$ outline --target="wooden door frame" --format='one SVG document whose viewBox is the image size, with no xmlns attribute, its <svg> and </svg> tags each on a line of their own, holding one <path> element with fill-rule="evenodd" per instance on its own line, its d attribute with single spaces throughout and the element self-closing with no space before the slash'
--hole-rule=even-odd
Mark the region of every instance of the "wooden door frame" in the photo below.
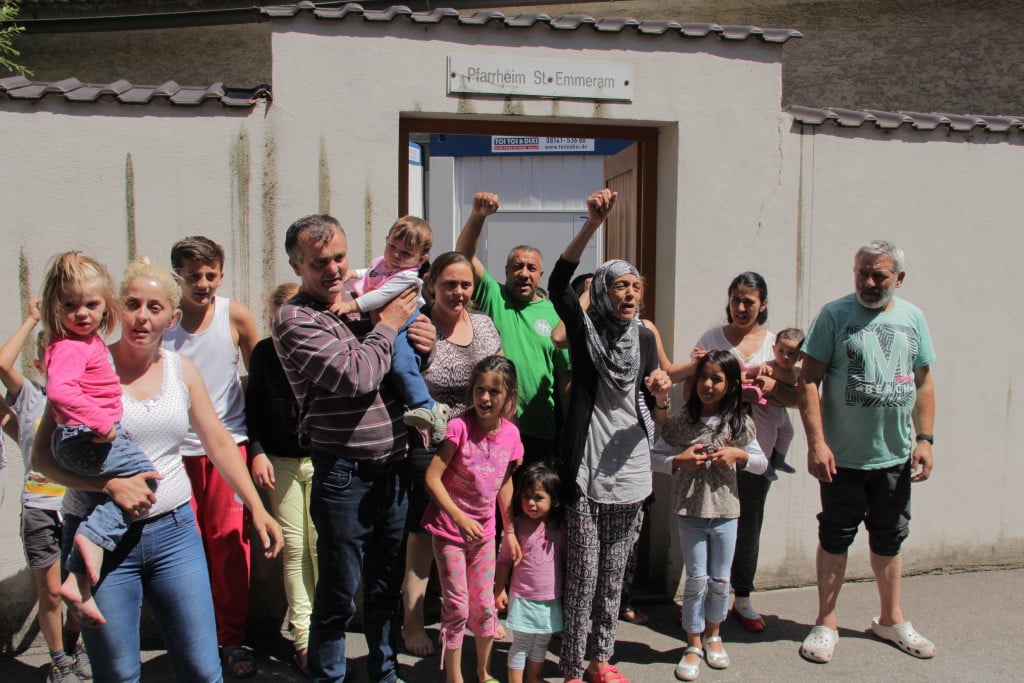
<svg viewBox="0 0 1024 683">
<path fill-rule="evenodd" d="M 645 289 L 645 306 L 648 312 L 655 311 L 656 281 L 657 227 L 656 218 L 657 196 L 658 126 L 645 127 L 595 123 L 536 122 L 519 119 L 435 118 L 418 114 L 414 116 L 401 116 L 399 120 L 398 171 L 398 215 L 406 215 L 408 211 L 409 161 L 409 135 L 415 133 L 443 133 L 447 134 L 570 137 L 631 140 L 637 144 L 638 199 L 637 204 L 637 268 L 649 284 Z M 501 188 L 492 188 L 499 193 Z"/>
</svg>

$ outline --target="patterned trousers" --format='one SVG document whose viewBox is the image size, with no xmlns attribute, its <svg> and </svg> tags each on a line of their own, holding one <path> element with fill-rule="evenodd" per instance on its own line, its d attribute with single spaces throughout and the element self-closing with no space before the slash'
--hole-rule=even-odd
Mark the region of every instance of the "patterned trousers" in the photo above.
<svg viewBox="0 0 1024 683">
<path fill-rule="evenodd" d="M 564 625 L 560 667 L 564 677 L 571 679 L 581 679 L 587 660 L 610 661 L 613 654 L 624 573 L 632 546 L 639 532 L 642 503 L 620 504 L 597 503 L 582 496 L 567 509 L 566 542 L 567 551 L 563 598 Z"/>
</svg>

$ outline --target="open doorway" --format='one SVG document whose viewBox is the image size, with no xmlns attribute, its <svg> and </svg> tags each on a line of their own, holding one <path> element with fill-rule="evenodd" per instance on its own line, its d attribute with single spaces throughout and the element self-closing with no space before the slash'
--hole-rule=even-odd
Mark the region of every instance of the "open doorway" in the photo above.
<svg viewBox="0 0 1024 683">
<path fill-rule="evenodd" d="M 493 275 L 502 273 L 505 256 L 511 247 L 526 242 L 538 246 L 550 264 L 585 218 L 585 193 L 606 185 L 619 192 L 619 202 L 587 254 L 580 270 L 612 257 L 632 261 L 650 282 L 655 280 L 657 128 L 633 126 L 526 122 L 513 120 L 441 119 L 412 115 L 400 118 L 399 173 L 399 215 L 407 214 L 420 193 L 424 197 L 427 216 L 435 228 L 435 239 L 440 248 L 452 248 L 474 191 L 495 191 L 503 196 L 503 210 L 488 220 L 483 238 L 489 246 L 482 260 Z M 502 174 L 499 160 L 475 160 L 485 172 L 463 165 L 456 182 L 443 181 L 453 187 L 421 189 L 416 180 L 417 169 L 431 169 L 431 147 L 443 142 L 463 145 L 484 144 L 488 151 L 480 157 L 495 156 L 494 150 L 516 153 L 523 150 L 501 150 L 501 136 L 516 137 L 531 150 L 546 141 L 578 140 L 578 150 L 593 157 L 585 162 L 573 158 L 572 143 L 565 144 L 564 157 L 559 164 L 546 163 L 538 175 L 551 174 L 566 186 L 564 202 L 557 210 L 550 204 L 530 207 L 551 181 L 534 177 L 533 166 Z M 654 311 L 654 287 L 648 287 L 645 294 L 646 310 Z M 426 185 L 433 182 L 428 171 Z"/>
</svg>

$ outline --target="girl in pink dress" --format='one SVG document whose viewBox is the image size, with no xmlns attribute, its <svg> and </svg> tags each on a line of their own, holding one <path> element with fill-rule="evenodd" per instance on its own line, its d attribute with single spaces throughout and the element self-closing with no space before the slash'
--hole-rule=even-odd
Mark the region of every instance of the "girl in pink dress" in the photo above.
<svg viewBox="0 0 1024 683">
<path fill-rule="evenodd" d="M 469 383 L 472 411 L 449 422 L 445 438 L 427 469 L 425 482 L 432 499 L 424 515 L 424 528 L 433 535 L 433 547 L 443 591 L 440 638 L 444 652 L 442 661 L 447 683 L 462 683 L 461 664 L 462 643 L 467 622 L 475 637 L 477 652 L 477 679 L 482 683 L 494 680 L 489 671 L 490 657 L 497 620 L 493 592 L 495 568 L 495 504 L 497 500 L 502 515 L 504 540 L 513 563 L 522 559 L 511 516 L 512 488 L 511 475 L 522 459 L 523 449 L 518 430 L 508 419 L 516 414 L 517 382 L 515 366 L 502 356 L 488 356 L 474 367 Z"/>
</svg>

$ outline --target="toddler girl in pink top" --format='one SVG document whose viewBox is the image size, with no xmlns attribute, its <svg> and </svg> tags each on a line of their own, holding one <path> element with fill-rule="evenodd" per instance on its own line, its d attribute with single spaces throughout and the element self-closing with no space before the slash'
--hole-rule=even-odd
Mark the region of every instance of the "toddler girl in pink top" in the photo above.
<svg viewBox="0 0 1024 683">
<path fill-rule="evenodd" d="M 524 683 L 524 669 L 526 683 L 540 683 L 548 644 L 553 634 L 562 631 L 562 567 L 565 540 L 561 523 L 562 509 L 559 504 L 559 475 L 540 461 L 526 467 L 516 473 L 515 492 L 522 512 L 515 517 L 515 528 L 523 559 L 513 568 L 514 562 L 506 544 L 501 548 L 495 580 L 495 604 L 499 610 L 508 605 L 507 626 L 515 633 L 508 656 L 508 683 Z M 506 596 L 505 585 L 511 571 L 510 599 Z"/>
<path fill-rule="evenodd" d="M 112 280 L 103 266 L 83 252 L 66 252 L 55 257 L 48 270 L 42 296 L 41 315 L 48 342 L 44 357 L 47 377 L 47 396 L 58 426 L 53 436 L 52 451 L 58 463 L 76 474 L 89 477 L 124 477 L 154 470 L 151 462 L 118 427 L 122 415 L 121 386 L 102 336 L 116 325 L 119 303 Z M 84 626 L 97 626 L 106 622 L 91 595 L 91 589 L 100 579 L 104 551 L 113 551 L 133 520 L 130 515 L 104 494 L 94 493 L 90 495 L 90 512 L 77 531 L 73 547 L 65 550 L 69 574 L 60 591 L 62 597 Z"/>
<path fill-rule="evenodd" d="M 507 419 L 515 414 L 517 403 L 517 379 L 513 363 L 502 356 L 489 356 L 478 362 L 471 373 L 469 388 L 472 411 L 449 422 L 446 436 L 427 469 L 425 483 L 432 499 L 425 513 L 423 527 L 433 535 L 434 554 L 442 587 L 441 642 L 444 652 L 442 662 L 448 683 L 461 682 L 461 648 L 467 621 L 474 633 L 477 646 L 477 677 L 479 681 L 494 680 L 489 671 L 491 648 L 496 627 L 496 613 L 493 595 L 495 567 L 495 505 L 497 501 L 504 522 L 505 536 L 504 542 L 513 561 L 518 562 L 521 556 L 511 519 L 512 486 L 511 474 L 522 459 L 523 449 L 518 429 Z"/>
</svg>

